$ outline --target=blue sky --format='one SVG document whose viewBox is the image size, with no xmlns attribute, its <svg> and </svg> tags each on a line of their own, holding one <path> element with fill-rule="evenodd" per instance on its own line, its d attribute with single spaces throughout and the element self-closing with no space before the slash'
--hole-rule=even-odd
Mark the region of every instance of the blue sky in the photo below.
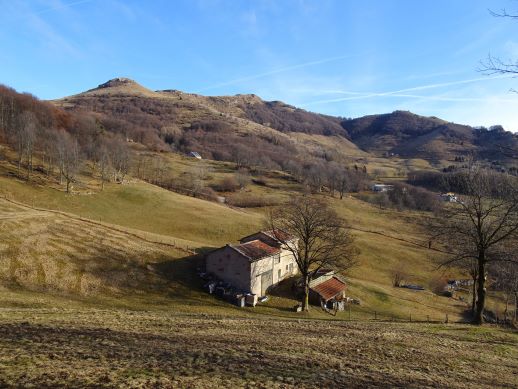
<svg viewBox="0 0 518 389">
<path fill-rule="evenodd" d="M 486 76 L 477 71 L 480 61 L 490 53 L 506 59 L 518 59 L 518 21 L 492 17 L 487 9 L 518 11 L 518 2 L 513 0 L 441 0 L 427 1 L 405 0 L 380 0 L 376 1 L 330 0 L 170 0 L 38 0 L 30 1 L 0 0 L 0 82 L 44 99 L 58 98 L 92 88 L 109 79 L 120 76 L 131 78 L 151 89 L 174 89 L 210 95 L 254 93 L 268 100 L 279 100 L 317 112 L 348 117 L 387 112 L 399 109 L 473 125 L 502 124 L 508 130 L 518 131 L 518 94 L 509 90 L 518 87 L 518 79 L 499 76 Z"/>
</svg>

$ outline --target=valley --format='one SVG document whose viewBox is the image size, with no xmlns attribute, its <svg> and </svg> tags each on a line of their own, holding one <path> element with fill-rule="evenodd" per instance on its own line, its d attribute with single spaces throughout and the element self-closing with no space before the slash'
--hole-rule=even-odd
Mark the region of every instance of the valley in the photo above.
<svg viewBox="0 0 518 389">
<path fill-rule="evenodd" d="M 279 388 L 300 387 L 364 387 L 375 386 L 468 387 L 472 385 L 512 387 L 518 359 L 516 332 L 491 325 L 480 328 L 468 326 L 472 297 L 467 289 L 450 298 L 443 293 L 449 280 L 470 278 L 465 266 L 444 266 L 444 251 L 431 243 L 429 225 L 441 193 L 410 186 L 409 178 L 423 173 L 442 174 L 445 168 L 459 172 L 476 147 L 477 132 L 471 128 L 401 112 L 353 121 L 309 113 L 278 102 L 265 102 L 256 96 L 206 97 L 174 91 L 151 91 L 128 79 L 116 79 L 84 93 L 48 103 L 35 101 L 31 103 L 48 113 L 59 130 L 37 135 L 35 148 L 23 149 L 12 143 L 16 136 L 6 130 L 0 150 L 0 343 L 5 353 L 0 353 L 0 386 L 26 385 L 61 386 L 200 387 L 218 386 Z M 340 275 L 347 285 L 346 295 L 359 303 L 333 313 L 313 304 L 308 313 L 293 310 L 300 300 L 291 288 L 297 277 L 287 278 L 268 291 L 268 299 L 255 307 L 239 307 L 209 293 L 198 273 L 203 272 L 205 253 L 268 227 L 268 215 L 302 194 L 321 201 L 347 223 L 359 253 L 357 266 Z M 372 183 L 398 184 L 402 194 L 413 193 L 408 203 L 395 203 L 372 190 Z M 507 306 L 501 290 L 489 289 L 486 309 L 501 317 Z M 502 157 L 496 165 L 488 159 L 483 163 L 513 172 L 515 160 Z M 482 358 L 499 365 L 495 370 L 479 362 Z M 418 289 L 394 286 L 397 279 Z M 489 157 L 494 151 L 487 149 L 476 151 Z M 483 380 L 473 375 L 473 370 L 484 372 Z M 201 158 L 190 157 L 188 151 L 200 152 Z M 428 202 L 421 208 L 417 207 L 421 197 Z M 65 155 L 76 147 L 82 153 Z M 52 362 L 56 369 L 45 369 Z"/>
</svg>

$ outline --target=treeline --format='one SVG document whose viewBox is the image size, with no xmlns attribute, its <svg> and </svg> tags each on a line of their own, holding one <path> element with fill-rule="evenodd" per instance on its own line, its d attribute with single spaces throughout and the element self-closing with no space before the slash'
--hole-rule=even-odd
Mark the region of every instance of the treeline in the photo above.
<svg viewBox="0 0 518 389">
<path fill-rule="evenodd" d="M 140 96 L 112 95 L 108 96 L 75 96 L 74 101 L 78 108 L 74 112 L 89 112 L 94 113 L 98 121 L 106 130 L 120 135 L 124 138 L 143 144 L 153 151 L 166 151 L 171 150 L 166 141 L 168 136 L 178 130 L 174 126 L 177 115 L 175 106 L 157 99 L 153 99 Z"/>
<path fill-rule="evenodd" d="M 470 183 L 466 178 L 469 167 L 464 169 L 444 172 L 420 171 L 409 174 L 408 179 L 409 184 L 422 187 L 437 192 L 453 192 L 459 194 L 465 194 L 470 193 L 471 188 L 469 187 Z M 509 181 L 509 176 L 492 170 L 494 174 L 489 174 L 484 176 L 484 179 L 489 181 L 485 184 L 488 188 L 492 188 L 494 192 L 493 196 L 498 197 Z"/>
<path fill-rule="evenodd" d="M 261 104 L 242 104 L 239 106 L 245 113 L 248 119 L 260 124 L 266 125 L 279 131 L 284 132 L 302 132 L 310 134 L 329 135 L 338 135 L 348 137 L 347 131 L 342 127 L 340 118 L 319 114 L 313 113 L 293 107 L 277 101 L 265 102 Z"/>
<path fill-rule="evenodd" d="M 293 140 L 280 133 L 269 132 L 265 133 L 242 132 L 238 130 L 244 124 L 236 119 L 223 114 L 216 117 L 210 116 L 201 109 L 199 119 L 188 122 L 181 116 L 180 112 L 197 110 L 199 107 L 182 100 L 177 101 L 124 95 L 96 96 L 75 96 L 73 102 L 75 111 L 84 110 L 94 112 L 102 125 L 109 131 L 121 134 L 125 137 L 143 144 L 152 151 L 176 151 L 182 153 L 193 151 L 200 153 L 205 159 L 234 162 L 239 168 L 257 166 L 267 169 L 287 171 L 297 176 L 300 181 L 311 182 L 314 170 L 326 170 L 326 175 L 335 174 L 336 168 L 331 162 L 340 159 L 328 152 L 315 153 L 311 155 L 301 152 L 301 147 Z M 282 131 L 291 131 L 330 134 L 346 134 L 339 123 L 339 119 L 310 113 L 275 102 L 241 107 L 251 119 L 252 112 L 256 112 L 253 120 L 262 124 L 266 123 Z M 353 172 L 346 173 L 350 177 L 349 184 L 352 189 L 363 186 L 357 182 L 362 180 Z"/>
<path fill-rule="evenodd" d="M 249 169 L 257 167 L 269 170 L 280 170 L 291 173 L 296 181 L 312 191 L 328 193 L 342 198 L 346 192 L 356 192 L 368 188 L 369 179 L 365 167 L 342 164 L 337 157 L 325 152 L 308 155 L 292 140 L 279 133 L 248 133 L 244 135 L 238 131 L 239 123 L 229 118 L 225 120 L 207 119 L 192 122 L 187 128 L 180 127 L 175 106 L 156 99 L 126 96 L 79 96 L 74 101 L 75 106 L 68 110 L 61 109 L 49 103 L 40 101 L 30 94 L 21 94 L 3 85 L 0 89 L 0 137 L 17 152 L 17 173 L 28 181 L 35 170 L 50 177 L 54 177 L 70 191 L 80 172 L 89 173 L 100 181 L 102 189 L 107 181 L 122 182 L 133 167 L 135 176 L 169 189 L 214 198 L 214 188 L 200 188 L 196 180 L 182 178 L 173 180 L 167 173 L 167 165 L 160 159 L 136 160 L 129 146 L 133 142 L 142 144 L 151 151 L 199 152 L 204 158 L 234 162 L 238 169 Z"/>
<path fill-rule="evenodd" d="M 387 208 L 393 208 L 401 211 L 404 210 L 413 210 L 433 212 L 440 208 L 440 201 L 438 195 L 426 189 L 398 182 L 393 184 L 392 190 L 371 195 L 362 196 L 361 198 L 380 207 L 380 209 Z"/>
<path fill-rule="evenodd" d="M 76 182 L 79 173 L 87 160 L 91 162 L 92 175 L 98 176 L 103 188 L 105 182 L 111 180 L 122 181 L 129 170 L 131 157 L 131 153 L 124 139 L 106 131 L 93 115 L 77 113 L 66 112 L 27 93 L 21 94 L 11 88 L 0 85 L 0 137 L 3 142 L 9 144 L 16 153 L 17 175 L 29 182 L 34 171 L 59 179 L 60 184 L 65 184 L 67 193 L 71 191 L 72 184 Z"/>
</svg>

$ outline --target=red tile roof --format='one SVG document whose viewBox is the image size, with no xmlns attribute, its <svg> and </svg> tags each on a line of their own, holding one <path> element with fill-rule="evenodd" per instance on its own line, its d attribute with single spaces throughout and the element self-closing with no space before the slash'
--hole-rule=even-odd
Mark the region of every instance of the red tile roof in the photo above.
<svg viewBox="0 0 518 389">
<path fill-rule="evenodd" d="M 253 240 L 253 241 L 231 246 L 233 248 L 251 260 L 257 260 L 269 256 L 280 253 L 280 249 L 276 247 L 273 247 L 259 240 Z"/>
<path fill-rule="evenodd" d="M 312 290 L 317 293 L 326 301 L 327 301 L 334 297 L 338 294 L 342 292 L 346 289 L 346 284 L 342 281 L 335 277 L 330 278 L 330 279 L 320 283 L 315 286 L 311 287 Z"/>
</svg>

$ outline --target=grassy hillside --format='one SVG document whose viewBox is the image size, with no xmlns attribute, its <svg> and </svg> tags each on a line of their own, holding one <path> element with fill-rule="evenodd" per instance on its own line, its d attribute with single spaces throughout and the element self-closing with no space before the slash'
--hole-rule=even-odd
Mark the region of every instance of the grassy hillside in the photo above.
<svg viewBox="0 0 518 389">
<path fill-rule="evenodd" d="M 60 215 L 34 219 L 31 226 L 16 224 L 6 231 L 12 239 L 26 235 L 26 228 L 47 229 L 49 236 L 45 242 L 52 242 L 44 253 L 30 254 L 35 258 L 45 254 L 49 257 L 55 249 L 61 258 L 77 255 L 70 251 L 60 252 L 59 241 L 79 241 L 86 246 L 96 246 L 103 238 L 103 228 L 114 226 L 125 232 L 147 237 L 156 242 L 164 242 L 202 250 L 231 242 L 260 228 L 263 224 L 265 208 L 241 210 L 171 192 L 143 182 L 137 181 L 122 185 L 108 185 L 104 191 L 87 191 L 82 194 L 66 195 L 62 190 L 44 185 L 29 184 L 0 176 L 0 191 L 17 201 L 38 207 L 63 211 L 104 224 L 95 229 L 90 229 L 89 225 L 77 220 L 70 224 L 69 238 L 64 230 L 57 228 L 48 229 L 46 220 L 51 219 L 53 225 L 62 226 L 66 223 Z M 423 248 L 426 244 L 426 235 L 419 226 L 421 214 L 388 210 L 381 211 L 375 207 L 352 197 L 341 200 L 329 198 L 333 206 L 355 229 L 354 233 L 361 253 L 361 264 L 349 274 L 350 294 L 362 300 L 362 305 L 354 308 L 355 317 L 371 317 L 375 310 L 379 316 L 422 319 L 444 320 L 446 313 L 453 320 L 460 320 L 466 304 L 434 294 L 430 291 L 438 279 L 456 275 L 454 271 L 438 270 L 435 254 Z M 188 273 L 169 280 L 169 287 L 180 284 L 184 289 L 190 282 L 195 298 L 201 303 L 197 310 L 202 311 L 214 303 L 214 299 L 203 292 L 195 275 L 196 264 L 183 260 L 181 270 Z M 266 304 L 252 312 L 285 316 L 297 301 L 281 287 Z M 274 195 L 284 199 L 292 193 L 290 184 L 280 177 L 272 176 L 267 187 L 251 184 L 246 190 L 246 195 Z M 429 291 L 418 292 L 392 287 L 393 272 L 402 265 L 406 269 L 409 282 L 424 285 Z M 108 262 L 98 262 L 102 247 L 90 257 L 98 268 L 120 260 L 116 253 L 107 251 Z M 181 159 L 174 162 L 179 175 L 197 161 Z M 215 169 L 210 180 L 217 180 L 232 174 L 227 168 Z M 165 293 L 172 308 L 183 304 L 173 295 Z M 185 257 L 186 253 L 172 254 L 172 258 Z M 317 309 L 312 316 L 327 316 Z M 76 250 L 87 253 L 90 249 L 81 246 Z M 126 251 L 131 252 L 131 234 Z M 106 241 L 106 245 L 121 246 L 117 243 Z M 378 235 L 372 232 L 383 232 L 389 236 Z M 164 247 L 157 247 L 157 253 L 163 252 Z M 340 317 L 346 318 L 348 314 L 343 312 Z M 407 240 L 414 245 L 397 239 Z M 171 267 L 164 266 L 164 272 Z M 172 263 L 171 257 L 165 262 Z"/>
<path fill-rule="evenodd" d="M 220 245 L 230 239 L 234 240 L 241 236 L 243 231 L 248 233 L 258 228 L 261 222 L 258 215 L 233 209 L 207 201 L 181 195 L 141 182 L 137 182 L 125 185 L 108 185 L 105 191 L 87 195 L 69 195 L 53 188 L 34 186 L 0 177 L 0 191 L 24 203 L 50 209 L 61 210 L 92 219 L 158 234 L 175 237 L 197 246 L 212 245 Z"/>
</svg>

